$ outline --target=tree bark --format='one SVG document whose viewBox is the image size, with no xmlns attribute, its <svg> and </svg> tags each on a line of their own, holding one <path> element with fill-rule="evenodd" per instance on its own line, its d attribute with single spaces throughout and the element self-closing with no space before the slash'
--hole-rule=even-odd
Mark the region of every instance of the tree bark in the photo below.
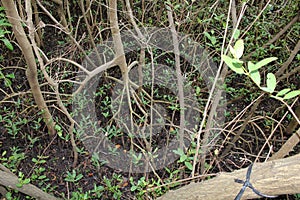
<svg viewBox="0 0 300 200">
<path fill-rule="evenodd" d="M 128 74 L 128 69 L 125 56 L 124 49 L 121 37 L 120 30 L 118 22 L 117 11 L 117 0 L 110 0 L 109 3 L 109 8 L 108 12 L 110 25 L 111 26 L 110 28 L 112 35 L 114 45 L 115 57 L 117 60 L 117 62 L 122 72 L 123 78 L 126 79 Z M 124 82 L 126 82 L 127 83 L 125 79 Z"/>
<path fill-rule="evenodd" d="M 19 183 L 18 177 L 8 170 L 7 168 L 0 164 L 0 185 L 2 185 L 13 189 L 28 195 L 35 198 L 39 200 L 58 200 L 58 199 L 51 195 L 44 192 L 35 186 L 31 184 L 26 184 L 21 187 L 20 188 L 15 185 Z"/>
<path fill-rule="evenodd" d="M 283 159 L 261 163 L 255 163 L 252 170 L 250 182 L 258 191 L 264 194 L 274 196 L 284 194 L 291 194 L 300 193 L 300 176 L 299 172 L 300 166 L 300 154 Z M 190 200 L 211 199 L 213 200 L 234 199 L 242 187 L 242 184 L 236 183 L 233 179 L 239 179 L 245 181 L 247 169 L 240 169 L 242 170 L 237 170 L 231 173 L 221 173 L 216 177 L 206 181 L 198 183 L 193 183 L 176 190 L 170 191 L 158 199 L 159 200 L 179 199 Z M 261 197 L 257 195 L 250 189 L 248 187 L 242 197 L 244 199 L 259 198 Z"/>
<path fill-rule="evenodd" d="M 298 124 L 297 119 L 294 117 L 291 121 L 286 128 L 286 131 L 284 131 L 288 134 L 292 134 L 300 124 Z M 298 105 L 295 110 L 295 113 L 298 119 L 300 119 L 300 105 Z"/>
<path fill-rule="evenodd" d="M 39 85 L 37 74 L 37 66 L 35 61 L 35 57 L 32 48 L 32 46 L 27 38 L 26 34 L 23 27 L 21 23 L 21 19 L 19 15 L 16 7 L 13 0 L 8 0 L 10 1 L 5 0 L 1 0 L 2 3 L 6 11 L 6 14 L 9 21 L 12 24 L 13 32 L 22 51 L 25 58 L 27 64 L 26 75 L 28 81 L 34 98 L 36 103 L 41 111 L 42 111 L 42 115 L 47 126 L 49 133 L 53 136 L 55 133 L 54 124 L 53 119 L 44 99 Z"/>
</svg>

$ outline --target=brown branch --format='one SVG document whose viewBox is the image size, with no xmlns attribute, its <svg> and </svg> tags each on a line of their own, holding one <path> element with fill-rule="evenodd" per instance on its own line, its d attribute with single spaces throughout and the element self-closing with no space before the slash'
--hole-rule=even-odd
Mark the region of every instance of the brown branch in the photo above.
<svg viewBox="0 0 300 200">
<path fill-rule="evenodd" d="M 87 10 L 85 9 L 84 0 L 80 0 L 79 5 L 81 9 L 82 14 L 86 27 L 86 28 L 88 32 L 89 37 L 89 41 L 93 48 L 96 49 L 96 48 L 95 39 L 94 41 L 92 30 L 90 25 L 90 21 L 91 21 L 88 16 L 89 16 L 90 10 L 91 10 L 90 5 Z M 101 58 L 97 50 L 96 51 L 97 58 L 99 61 L 100 64 L 101 62 Z"/>
<path fill-rule="evenodd" d="M 274 154 L 269 160 L 270 161 L 280 159 L 284 157 L 290 153 L 293 149 L 300 141 L 299 134 L 300 136 L 300 128 L 283 144 L 279 151 Z"/>
<path fill-rule="evenodd" d="M 222 153 L 222 156 L 220 157 L 226 156 L 231 150 L 234 146 L 236 141 L 238 141 L 238 140 L 242 134 L 246 127 L 252 116 L 255 112 L 260 103 L 261 103 L 262 99 L 263 98 L 261 98 L 256 101 L 251 109 L 249 114 L 245 120 L 245 121 L 241 127 L 237 132 L 236 134 L 230 143 Z"/>
<path fill-rule="evenodd" d="M 235 29 L 237 24 L 237 14 L 236 1 L 234 0 L 232 0 L 231 12 L 233 27 L 233 29 Z"/>
<path fill-rule="evenodd" d="M 278 82 L 282 80 L 291 76 L 300 72 L 300 65 L 294 68 L 294 69 L 287 73 L 283 75 L 278 78 Z"/>
<path fill-rule="evenodd" d="M 300 49 L 300 41 L 299 39 L 294 49 L 291 53 L 287 61 L 283 63 L 283 64 L 280 68 L 276 73 L 275 75 L 278 77 L 279 76 L 283 76 L 284 71 L 288 68 L 290 64 L 293 60 L 299 51 Z"/>
<path fill-rule="evenodd" d="M 133 3 L 128 0 L 125 0 L 128 16 L 129 20 L 133 26 L 135 30 L 137 33 L 139 40 L 143 42 L 145 41 L 145 38 L 138 26 L 134 18 L 134 17 L 131 6 L 132 4 Z M 142 42 L 140 53 L 138 69 L 139 85 L 140 87 L 139 92 L 141 92 L 141 89 L 143 85 L 143 74 L 142 70 L 145 65 L 145 46 Z"/>
<path fill-rule="evenodd" d="M 39 84 L 37 74 L 37 66 L 35 61 L 35 57 L 30 43 L 27 38 L 27 36 L 21 23 L 21 19 L 16 8 L 14 1 L 1 0 L 3 5 L 6 10 L 6 14 L 10 23 L 12 24 L 13 32 L 19 44 L 25 58 L 27 64 L 26 75 L 28 81 L 34 98 L 36 103 L 41 111 L 49 132 L 52 136 L 55 134 L 54 123 L 53 119 L 49 111 L 42 94 Z M 27 9 L 31 8 L 31 4 L 27 2 Z M 26 17 L 32 17 L 31 15 Z"/>
<path fill-rule="evenodd" d="M 274 160 L 282 158 L 290 153 L 294 148 L 300 141 L 300 127 L 284 144 L 269 160 Z M 289 105 L 283 101 L 282 101 L 287 107 L 289 111 L 293 116 L 294 117 L 293 120 L 297 121 L 294 123 L 300 124 L 300 120 L 298 118 L 299 111 L 297 107 L 296 112 L 296 114 Z M 297 100 L 298 99 L 294 100 L 297 101 Z"/>
<path fill-rule="evenodd" d="M 286 128 L 286 133 L 288 134 L 292 134 L 298 125 L 300 125 L 295 117 L 291 120 L 291 121 Z M 300 118 L 300 105 L 298 105 L 295 110 L 295 114 L 297 117 L 299 121 Z"/>
<path fill-rule="evenodd" d="M 264 48 L 278 40 L 281 36 L 282 35 L 295 23 L 300 19 L 300 15 L 298 12 L 298 15 L 293 18 L 283 29 L 279 32 L 269 41 L 264 45 L 263 44 L 263 48 Z"/>
<path fill-rule="evenodd" d="M 63 1 L 61 0 L 52 0 L 53 2 L 59 5 L 62 5 L 63 3 Z"/>
<path fill-rule="evenodd" d="M 185 114 L 184 110 L 185 106 L 184 95 L 183 87 L 183 83 L 180 66 L 180 54 L 178 36 L 177 38 L 178 33 L 176 31 L 173 16 L 173 14 L 170 7 L 168 5 L 167 7 L 167 11 L 168 19 L 170 26 L 171 32 L 172 34 L 173 46 L 175 57 L 175 61 L 176 73 L 177 81 L 180 110 L 180 128 L 179 132 L 180 148 L 182 149 L 184 146 L 184 140 L 183 135 L 184 137 L 185 121 Z"/>
<path fill-rule="evenodd" d="M 200 158 L 200 165 L 201 169 L 200 170 L 200 174 L 204 174 L 205 170 L 205 166 L 206 158 L 207 154 L 211 148 L 209 143 L 210 143 L 212 136 L 212 132 L 209 130 L 212 128 L 214 124 L 214 120 L 215 114 L 219 105 L 220 100 L 221 100 L 223 90 L 218 89 L 216 93 L 215 97 L 212 102 L 211 109 L 208 116 L 207 121 L 207 123 L 205 129 L 207 130 L 204 134 L 202 142 L 202 144 L 200 152 L 201 157 Z M 213 146 L 212 144 L 211 146 Z"/>
<path fill-rule="evenodd" d="M 46 70 L 45 69 L 45 65 L 43 60 L 39 52 L 44 53 L 40 51 L 39 51 L 38 47 L 35 41 L 34 35 L 35 29 L 34 31 L 34 26 L 31 17 L 28 17 L 28 21 L 27 21 L 29 32 L 29 37 L 31 41 L 32 47 L 34 51 L 40 65 L 40 67 L 43 73 L 45 78 L 51 86 L 53 86 L 56 96 L 57 103 L 63 112 L 68 118 L 71 124 L 69 128 L 69 133 L 71 138 L 71 142 L 73 149 L 74 159 L 73 166 L 74 168 L 77 164 L 78 158 L 78 154 L 76 145 L 73 132 L 74 124 L 76 123 L 62 102 L 62 99 L 60 98 L 59 87 L 59 83 L 50 77 Z M 31 7 L 27 7 L 27 14 L 28 16 L 32 16 L 32 12 Z M 43 54 L 45 58 L 46 58 L 45 54 Z"/>
<path fill-rule="evenodd" d="M 299 14 L 293 18 L 287 25 L 270 40 L 265 44 L 261 47 L 264 48 L 265 48 L 272 44 L 280 38 L 288 29 L 300 19 L 300 14 Z M 252 52 L 248 54 L 248 55 L 243 58 L 246 59 L 247 59 L 251 57 L 255 52 L 255 51 Z"/>
<path fill-rule="evenodd" d="M 43 23 L 40 19 L 37 5 L 35 0 L 32 0 L 32 6 L 34 10 L 34 16 L 35 24 L 37 25 Z M 43 42 L 42 29 L 38 28 L 34 34 L 35 34 L 35 38 L 37 43 L 37 46 L 40 47 L 44 45 Z"/>
<path fill-rule="evenodd" d="M 112 35 L 114 46 L 115 53 L 115 57 L 117 58 L 118 63 L 123 75 L 125 75 L 128 70 L 125 55 L 121 37 L 120 30 L 118 22 L 117 11 L 117 0 L 110 0 L 109 3 L 109 15 L 110 27 Z"/>
<path fill-rule="evenodd" d="M 63 4 L 59 4 L 57 11 L 58 14 L 60 18 L 61 23 L 66 29 L 68 26 L 68 24 L 66 18 L 64 9 L 64 5 Z"/>
</svg>

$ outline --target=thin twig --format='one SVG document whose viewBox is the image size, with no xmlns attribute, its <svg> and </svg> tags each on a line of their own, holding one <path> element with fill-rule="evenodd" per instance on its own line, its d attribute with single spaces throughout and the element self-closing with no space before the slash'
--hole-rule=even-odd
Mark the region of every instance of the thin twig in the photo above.
<svg viewBox="0 0 300 200">
<path fill-rule="evenodd" d="M 166 6 L 167 11 L 168 19 L 170 26 L 171 32 L 172 34 L 173 46 L 175 57 L 175 64 L 177 80 L 178 93 L 179 97 L 180 113 L 180 128 L 179 132 L 180 146 L 181 150 L 184 146 L 184 136 L 185 116 L 185 105 L 184 98 L 183 83 L 180 66 L 180 59 L 179 42 L 177 37 L 177 33 L 175 27 L 173 16 L 173 14 L 170 7 L 167 5 Z"/>
</svg>

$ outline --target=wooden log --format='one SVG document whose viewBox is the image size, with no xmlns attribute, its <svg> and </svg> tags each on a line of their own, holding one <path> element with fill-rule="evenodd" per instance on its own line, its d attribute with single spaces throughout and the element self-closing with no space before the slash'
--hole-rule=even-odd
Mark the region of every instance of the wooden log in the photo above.
<svg viewBox="0 0 300 200">
<path fill-rule="evenodd" d="M 255 188 L 261 193 L 274 196 L 284 194 L 293 194 L 300 193 L 300 154 L 282 159 L 261 163 L 254 163 L 252 171 L 250 181 Z M 213 200 L 234 199 L 242 187 L 242 185 L 233 181 L 236 179 L 246 180 L 246 176 L 247 168 L 228 173 L 221 173 L 216 177 L 209 180 L 197 183 L 193 183 L 176 190 L 170 191 L 158 199 L 159 200 L 179 199 L 192 200 L 211 199 Z M 260 198 L 249 188 L 247 188 L 242 198 L 243 199 Z"/>
<path fill-rule="evenodd" d="M 21 187 L 18 187 L 15 185 L 19 183 L 18 177 L 15 175 L 2 165 L 0 163 L 0 185 L 2 185 L 11 188 L 28 195 L 35 198 L 39 200 L 59 200 L 53 196 L 49 194 L 48 194 L 35 186 L 31 184 L 25 184 Z"/>
</svg>

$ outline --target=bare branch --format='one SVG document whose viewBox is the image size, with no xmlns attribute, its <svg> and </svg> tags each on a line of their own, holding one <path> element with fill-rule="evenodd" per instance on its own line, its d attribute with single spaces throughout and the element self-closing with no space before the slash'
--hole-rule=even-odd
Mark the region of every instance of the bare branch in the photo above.
<svg viewBox="0 0 300 200">
<path fill-rule="evenodd" d="M 39 109 L 43 111 L 42 114 L 46 122 L 47 127 L 49 132 L 52 136 L 55 134 L 54 123 L 53 119 L 50 113 L 46 104 L 39 85 L 37 74 L 37 66 L 35 61 L 35 57 L 30 43 L 27 38 L 23 26 L 22 27 L 20 16 L 19 16 L 15 6 L 14 1 L 10 1 L 2 0 L 2 5 L 6 8 L 6 12 L 8 19 L 12 25 L 14 33 L 22 51 L 24 55 L 28 67 L 26 71 L 26 75 L 36 103 L 38 105 Z M 28 13 L 28 23 L 32 18 L 32 14 L 30 1 L 26 1 L 26 9 Z M 33 32 L 28 34 L 34 34 Z"/>
</svg>

